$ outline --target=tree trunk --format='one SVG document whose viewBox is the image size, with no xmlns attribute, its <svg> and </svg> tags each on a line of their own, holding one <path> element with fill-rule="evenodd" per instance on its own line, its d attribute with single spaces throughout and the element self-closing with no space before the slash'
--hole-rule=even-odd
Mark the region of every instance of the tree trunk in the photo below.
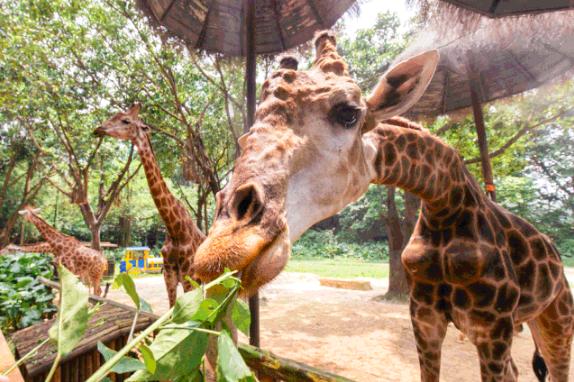
<svg viewBox="0 0 574 382">
<path fill-rule="evenodd" d="M 395 199 L 395 188 L 388 187 L 387 190 L 387 214 L 385 218 L 389 249 L 389 287 L 385 298 L 404 296 L 408 293 L 408 286 L 404 270 L 401 261 L 401 254 L 406 241 L 401 228 L 401 221 L 397 209 Z"/>
<path fill-rule="evenodd" d="M 90 230 L 92 237 L 91 243 L 91 247 L 99 251 L 101 250 L 101 243 L 100 238 L 101 226 L 99 225 L 90 225 Z"/>
</svg>

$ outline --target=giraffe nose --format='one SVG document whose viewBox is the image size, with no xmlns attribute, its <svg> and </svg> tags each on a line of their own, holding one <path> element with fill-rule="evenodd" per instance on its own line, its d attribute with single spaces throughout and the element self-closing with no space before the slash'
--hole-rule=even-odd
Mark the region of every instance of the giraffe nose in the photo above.
<svg viewBox="0 0 574 382">
<path fill-rule="evenodd" d="M 94 130 L 93 134 L 98 137 L 101 137 L 105 135 L 105 130 L 104 126 L 99 126 L 98 128 Z"/>
<path fill-rule="evenodd" d="M 251 221 L 260 215 L 263 211 L 263 192 L 260 186 L 252 182 L 239 186 L 235 191 L 232 198 L 231 208 L 231 212 L 237 221 Z"/>
</svg>

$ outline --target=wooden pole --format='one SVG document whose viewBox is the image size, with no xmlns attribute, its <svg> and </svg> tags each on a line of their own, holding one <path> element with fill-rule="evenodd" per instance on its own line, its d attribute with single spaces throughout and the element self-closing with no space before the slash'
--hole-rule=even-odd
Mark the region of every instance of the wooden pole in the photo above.
<svg viewBox="0 0 574 382">
<path fill-rule="evenodd" d="M 479 147 L 483 178 L 487 195 L 494 201 L 496 201 L 496 195 L 492 167 L 489 155 L 488 143 L 486 135 L 483 112 L 481 103 L 480 92 L 480 83 L 477 74 L 473 68 L 471 60 L 469 60 L 467 75 L 468 75 L 471 100 Z"/>
<path fill-rule="evenodd" d="M 245 10 L 246 46 L 246 74 L 247 120 L 244 126 L 244 133 L 248 132 L 250 127 L 253 125 L 255 117 L 256 99 L 256 63 L 255 40 L 255 0 L 245 0 Z M 249 307 L 251 316 L 250 335 L 250 344 L 259 347 L 260 345 L 259 305 L 259 298 L 257 293 L 249 299 Z"/>
</svg>

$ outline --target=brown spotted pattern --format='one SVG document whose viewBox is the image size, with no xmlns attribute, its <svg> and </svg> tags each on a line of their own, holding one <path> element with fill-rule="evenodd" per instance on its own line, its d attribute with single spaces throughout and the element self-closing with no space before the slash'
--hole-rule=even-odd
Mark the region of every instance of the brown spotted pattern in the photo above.
<svg viewBox="0 0 574 382">
<path fill-rule="evenodd" d="M 80 243 L 76 238 L 64 234 L 58 231 L 47 223 L 28 206 L 21 213 L 26 220 L 34 224 L 51 248 L 50 252 L 54 255 L 54 260 L 59 264 L 64 266 L 74 274 L 79 277 L 82 282 L 92 288 L 94 294 L 100 296 L 102 292 L 100 285 L 103 276 L 107 269 L 107 260 L 101 252 L 85 246 Z M 45 250 L 45 243 L 39 245 Z"/>
<path fill-rule="evenodd" d="M 177 295 L 177 285 L 181 283 L 185 292 L 193 288 L 186 276 L 193 277 L 193 258 L 199 244 L 205 239 L 205 235 L 199 229 L 182 203 L 171 193 L 162 176 L 153 151 L 148 133 L 150 128 L 139 119 L 140 106 L 136 104 L 126 112 L 117 113 L 96 130 L 97 135 L 108 135 L 119 139 L 130 140 L 137 148 L 145 173 L 152 198 L 167 229 L 167 236 L 161 251 L 163 258 L 163 273 L 168 295 L 170 306 L 174 306 Z"/>
<path fill-rule="evenodd" d="M 1 250 L 0 249 L 0 254 L 20 252 L 21 253 L 52 253 L 53 251 L 51 244 L 48 242 L 42 242 L 38 243 L 25 245 L 18 245 L 10 244 Z"/>
<path fill-rule="evenodd" d="M 517 381 L 517 371 L 510 353 L 514 328 L 523 323 L 530 325 L 538 349 L 544 358 L 553 382 L 567 382 L 572 336 L 573 301 L 558 253 L 550 240 L 529 224 L 489 200 L 469 173 L 456 151 L 416 124 L 397 117 L 414 105 L 428 86 L 439 60 L 437 51 L 425 52 L 395 65 L 384 74 L 369 96 L 363 99 L 360 89 L 348 74 L 347 65 L 337 52 L 335 37 L 329 32 L 321 32 L 315 37 L 316 58 L 310 70 L 298 70 L 294 62 L 285 63 L 264 82 L 254 125 L 239 141 L 242 151 L 235 164 L 232 180 L 218 196 L 216 215 L 208 236 L 198 249 L 194 266 L 198 277 L 204 281 L 214 278 L 226 267 L 239 270 L 248 294 L 276 277 L 288 261 L 291 244 L 312 225 L 334 214 L 366 192 L 371 182 L 398 187 L 420 196 L 422 203 L 420 218 L 401 259 L 409 278 L 412 323 L 417 345 L 423 381 L 439 381 L 441 347 L 448 323 L 453 322 L 477 347 L 483 381 Z"/>
<path fill-rule="evenodd" d="M 530 325 L 536 343 L 547 364 L 552 381 L 567 381 L 573 328 L 573 306 L 571 293 L 558 252 L 548 237 L 542 234 L 526 221 L 499 206 L 488 198 L 465 167 L 462 160 L 456 151 L 423 129 L 417 130 L 383 124 L 371 132 L 367 138 L 372 140 L 377 148 L 374 166 L 377 171 L 376 183 L 399 187 L 420 196 L 422 200 L 421 213 L 413 234 L 402 255 L 402 261 L 409 278 L 411 315 L 419 352 L 423 381 L 438 381 L 440 365 L 440 349 L 448 322 L 452 321 L 477 347 L 484 381 L 515 381 L 518 374 L 510 354 L 513 328 L 523 323 Z"/>
</svg>

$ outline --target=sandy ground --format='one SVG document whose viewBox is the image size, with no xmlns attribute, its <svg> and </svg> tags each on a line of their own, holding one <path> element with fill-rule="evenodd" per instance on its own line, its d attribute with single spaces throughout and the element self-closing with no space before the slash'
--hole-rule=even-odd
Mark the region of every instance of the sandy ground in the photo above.
<svg viewBox="0 0 574 382">
<path fill-rule="evenodd" d="M 371 280 L 374 291 L 352 291 L 319 286 L 318 276 L 302 273 L 284 273 L 261 291 L 261 339 L 262 347 L 282 356 L 333 372 L 357 381 L 419 381 L 418 360 L 406 303 L 379 302 L 372 299 L 385 293 L 387 286 L 385 280 Z M 443 347 L 441 381 L 463 382 L 480 380 L 478 361 L 474 346 L 467 341 L 461 343 L 457 342 L 457 330 L 450 326 Z M 520 373 L 520 381 L 536 382 L 530 363 L 534 348 L 528 328 L 515 336 L 512 353 Z M 147 277 L 136 280 L 137 290 L 153 307 L 157 314 L 167 310 L 168 304 L 162 277 Z M 111 290 L 109 298 L 128 303 L 130 299 L 121 292 Z M 574 381 L 574 366 L 569 379 Z"/>
</svg>

